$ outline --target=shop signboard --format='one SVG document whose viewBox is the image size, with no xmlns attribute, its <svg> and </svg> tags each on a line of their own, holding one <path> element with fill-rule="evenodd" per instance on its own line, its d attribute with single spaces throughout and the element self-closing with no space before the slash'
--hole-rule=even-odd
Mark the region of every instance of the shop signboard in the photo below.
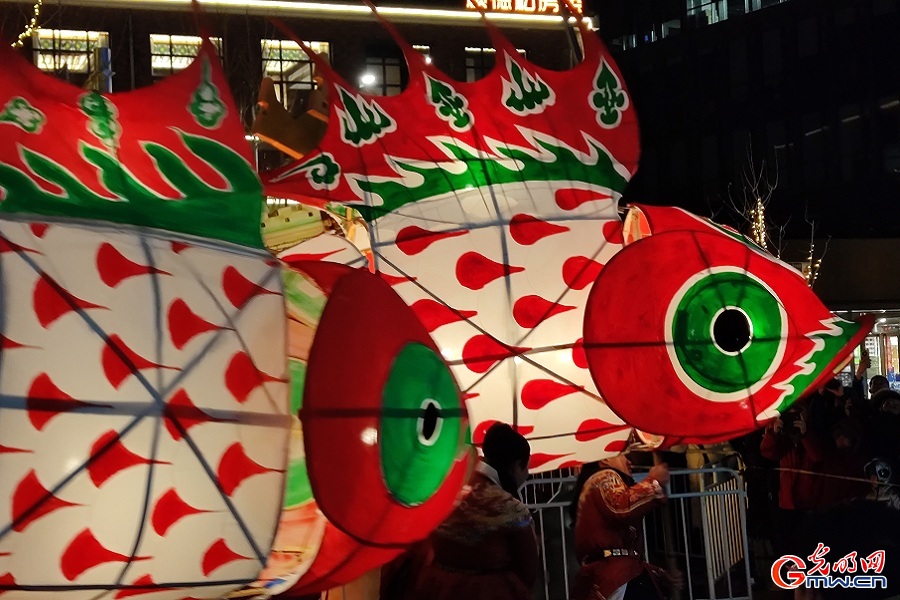
<svg viewBox="0 0 900 600">
<path fill-rule="evenodd" d="M 564 0 L 466 0 L 466 10 L 482 10 L 488 12 L 497 12 L 531 14 L 559 14 L 565 4 Z M 578 12 L 582 12 L 582 0 L 569 0 L 570 5 Z"/>
</svg>

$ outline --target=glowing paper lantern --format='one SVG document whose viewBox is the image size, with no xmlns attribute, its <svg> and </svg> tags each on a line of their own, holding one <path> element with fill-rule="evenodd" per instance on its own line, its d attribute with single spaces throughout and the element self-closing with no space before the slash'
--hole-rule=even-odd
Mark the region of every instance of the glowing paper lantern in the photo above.
<svg viewBox="0 0 900 600">
<path fill-rule="evenodd" d="M 346 583 L 393 558 L 410 544 L 423 538 L 448 515 L 467 475 L 467 419 L 463 401 L 451 374 L 423 326 L 390 287 L 369 271 L 326 262 L 299 262 L 284 275 L 289 321 L 290 359 L 292 378 L 292 411 L 300 416 L 294 425 L 284 510 L 270 561 L 257 586 L 268 594 L 304 595 Z"/>
<path fill-rule="evenodd" d="M 452 81 L 401 40 L 411 73 L 409 88 L 401 97 L 376 97 L 363 94 L 321 65 L 331 84 L 332 113 L 321 150 L 269 177 L 270 194 L 350 201 L 369 222 L 375 267 L 419 316 L 447 359 L 467 396 L 476 444 L 493 421 L 511 422 L 532 440 L 532 468 L 542 470 L 621 451 L 631 431 L 602 401 L 591 378 L 580 342 L 584 311 L 591 285 L 603 265 L 623 246 L 616 204 L 638 160 L 637 125 L 618 71 L 596 37 L 586 37 L 586 61 L 567 74 L 530 65 L 504 38 L 492 30 L 499 67 L 482 80 L 469 84 Z M 590 109 L 589 102 L 609 91 L 624 101 Z"/>
<path fill-rule="evenodd" d="M 702 443 L 726 440 L 761 426 L 798 399 L 806 390 L 818 387 L 830 378 L 852 348 L 861 343 L 873 324 L 871 316 L 854 323 L 830 314 L 814 295 L 799 272 L 759 249 L 742 236 L 676 208 L 633 207 L 625 229 L 642 232 L 608 263 L 592 289 L 585 320 L 585 344 L 589 365 L 606 399 L 627 422 L 648 433 Z M 636 386 L 632 383 L 642 377 L 653 380 L 653 385 Z M 655 284 L 652 294 L 645 291 L 648 278 Z"/>
<path fill-rule="evenodd" d="M 0 370 L 0 569 L 4 598 L 118 598 L 138 594 L 151 599 L 214 598 L 254 580 L 266 561 L 280 514 L 290 428 L 281 267 L 264 251 L 258 229 L 262 192 L 217 60 L 207 42 L 197 61 L 188 70 L 152 88 L 118 96 L 87 92 L 47 76 L 5 49 L 0 74 L 0 195 L 0 295 L 4 302 Z"/>
<path fill-rule="evenodd" d="M 638 222 L 624 231 L 616 206 L 639 160 L 639 136 L 633 104 L 615 62 L 594 34 L 582 29 L 584 60 L 568 72 L 550 71 L 529 63 L 492 27 L 497 67 L 483 79 L 470 84 L 454 81 L 429 64 L 386 23 L 404 53 L 410 73 L 408 90 L 394 97 L 372 96 L 357 90 L 316 57 L 318 69 L 330 82 L 331 124 L 317 150 L 266 178 L 272 195 L 348 203 L 369 221 L 375 268 L 417 313 L 446 357 L 468 399 L 476 443 L 493 420 L 511 422 L 531 440 L 533 470 L 548 470 L 621 452 L 634 426 L 683 438 L 721 439 L 750 431 L 827 376 L 865 333 L 868 325 L 834 321 L 811 294 L 796 287 L 786 265 L 767 257 L 772 266 L 761 276 L 739 262 L 741 257 L 760 256 L 728 232 L 708 226 L 701 253 L 678 265 L 682 270 L 668 278 L 654 265 L 676 261 L 682 248 L 657 225 L 648 239 L 627 247 L 624 240 L 648 234 Z M 771 288 L 782 326 L 778 331 L 786 357 L 805 360 L 815 346 L 815 363 L 798 367 L 805 374 L 793 377 L 754 344 L 737 362 L 754 362 L 754 368 L 723 395 L 705 394 L 674 369 L 684 358 L 679 350 L 660 373 L 660 362 L 682 340 L 717 352 L 712 335 L 697 335 L 697 321 L 678 322 L 678 335 L 670 335 L 666 311 L 682 288 L 667 286 L 674 279 L 683 284 L 706 265 L 727 265 L 764 290 Z M 644 354 L 630 348 L 636 340 L 658 347 Z M 613 264 L 628 264 L 606 278 L 605 271 Z M 718 276 L 701 303 L 717 293 Z M 773 389 L 782 384 L 793 387 L 787 393 Z M 649 387 L 662 394 L 642 393 Z"/>
</svg>

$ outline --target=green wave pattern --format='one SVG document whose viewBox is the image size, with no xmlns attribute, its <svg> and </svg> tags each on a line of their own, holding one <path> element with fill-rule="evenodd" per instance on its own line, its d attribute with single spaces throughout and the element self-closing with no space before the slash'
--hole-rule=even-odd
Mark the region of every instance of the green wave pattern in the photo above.
<svg viewBox="0 0 900 600">
<path fill-rule="evenodd" d="M 616 163 L 608 151 L 595 141 L 588 139 L 588 154 L 581 154 L 561 143 L 554 143 L 547 138 L 533 140 L 542 157 L 538 159 L 533 151 L 513 146 L 500 147 L 497 151 L 500 156 L 487 158 L 451 141 L 442 140 L 433 142 L 442 146 L 449 155 L 447 161 L 424 165 L 419 161 L 395 158 L 394 163 L 399 171 L 419 175 L 425 180 L 419 185 L 410 187 L 408 179 L 372 181 L 362 175 L 350 176 L 356 178 L 361 190 L 381 198 L 382 204 L 376 206 L 348 203 L 362 214 L 366 221 L 371 222 L 408 204 L 467 189 L 515 183 L 562 182 L 583 183 L 601 186 L 620 193 L 624 191 L 628 180 L 615 169 Z M 449 172 L 446 167 L 449 162 L 465 164 L 465 169 L 458 173 Z"/>
<path fill-rule="evenodd" d="M 89 189 L 61 164 L 26 148 L 20 149 L 30 174 L 8 164 L 0 164 L 1 213 L 12 213 L 81 218 L 142 226 L 216 239 L 256 248 L 263 248 L 260 225 L 263 204 L 262 185 L 251 165 L 241 156 L 223 144 L 205 137 L 179 132 L 182 141 L 191 152 L 220 174 L 227 184 L 222 188 L 213 187 L 188 168 L 180 157 L 171 150 L 156 143 L 144 143 L 144 150 L 154 161 L 159 172 L 181 195 L 177 197 L 165 197 L 153 191 L 125 168 L 112 154 L 82 142 L 80 152 L 85 161 L 96 168 L 98 180 L 111 192 L 111 197 L 104 197 Z M 54 194 L 39 187 L 36 177 L 62 188 L 62 194 Z"/>
<path fill-rule="evenodd" d="M 286 312 L 289 318 L 314 329 L 318 324 L 327 302 L 327 297 L 316 285 L 301 273 L 285 268 L 282 272 Z M 283 504 L 284 508 L 293 508 L 313 499 L 312 487 L 308 477 L 304 448 L 292 446 L 288 470 Z M 302 406 L 307 367 L 306 361 L 298 357 L 288 355 L 288 359 L 291 381 L 291 410 L 294 433 L 291 444 L 300 444 L 302 427 L 298 414 Z"/>
</svg>

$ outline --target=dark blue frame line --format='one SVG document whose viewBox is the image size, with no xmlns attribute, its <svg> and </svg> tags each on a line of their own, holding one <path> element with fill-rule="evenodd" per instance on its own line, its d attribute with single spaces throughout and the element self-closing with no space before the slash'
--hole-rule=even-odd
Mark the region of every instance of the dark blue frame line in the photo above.
<svg viewBox="0 0 900 600">
<path fill-rule="evenodd" d="M 38 276 L 46 281 L 55 291 L 85 323 L 88 327 L 104 341 L 132 372 L 157 404 L 163 403 L 156 391 L 136 368 L 121 349 L 110 343 L 109 337 L 89 315 L 72 301 L 68 292 L 49 275 L 23 250 L 16 246 L 13 246 L 15 252 Z M 85 470 L 88 466 L 101 457 L 130 431 L 157 406 L 150 404 L 145 411 L 137 416 L 123 429 L 117 433 L 115 438 L 106 444 L 93 456 L 89 458 L 50 489 L 47 494 L 26 511 L 17 519 L 5 526 L 0 532 L 0 542 L 6 537 L 15 525 L 30 517 L 38 508 L 64 488 L 71 481 Z"/>
<path fill-rule="evenodd" d="M 150 406 L 144 414 L 138 416 L 134 419 L 124 428 L 116 434 L 115 438 L 104 444 L 95 455 L 84 462 L 67 475 L 47 492 L 40 500 L 35 503 L 21 515 L 5 526 L 0 531 L 0 541 L 2 541 L 16 525 L 26 520 L 47 501 L 52 498 L 75 478 L 88 468 L 88 466 L 112 448 L 145 417 L 152 411 L 154 407 Z"/>
<path fill-rule="evenodd" d="M 264 553 L 253 538 L 249 527 L 239 513 L 231 500 L 221 487 L 214 470 L 205 458 L 187 430 L 176 417 L 170 414 L 171 420 L 188 445 L 234 519 L 261 565 L 265 566 L 268 559 L 268 552 Z M 187 268 L 195 277 L 197 282 L 210 297 L 219 309 L 225 319 L 234 328 L 230 330 L 224 329 L 214 332 L 208 343 L 191 359 L 162 391 L 162 397 L 166 397 L 178 388 L 184 378 L 191 373 L 202 360 L 208 351 L 231 330 L 236 335 L 242 347 L 250 357 L 248 348 L 239 334 L 235 325 L 235 320 L 227 312 L 210 289 L 189 262 L 185 261 Z M 272 268 L 258 285 L 264 286 L 270 282 L 273 277 L 280 274 L 277 268 Z M 240 308 L 235 308 L 236 314 L 240 314 Z M 162 408 L 164 415 L 166 407 Z"/>
<path fill-rule="evenodd" d="M 53 488 L 18 519 L 4 527 L 0 532 L 0 542 L 9 533 L 16 524 L 26 519 L 45 502 L 55 495 L 94 461 L 102 456 L 129 432 L 145 417 L 155 411 L 157 418 L 166 414 L 166 404 L 163 399 L 195 368 L 205 353 L 224 334 L 224 330 L 217 331 L 211 340 L 196 357 L 185 366 L 162 393 L 156 390 L 124 353 L 121 349 L 110 343 L 109 337 L 95 321 L 83 309 L 72 302 L 64 289 L 29 256 L 23 250 L 15 249 L 16 254 L 53 288 L 70 307 L 107 345 L 119 357 L 150 395 L 153 402 L 123 429 L 117 433 L 116 438 L 105 445 L 95 454 L 57 483 Z M 182 424 L 173 415 L 169 415 L 172 422 L 179 431 L 215 487 L 262 565 L 266 565 L 267 555 L 261 551 L 250 533 L 249 528 L 239 514 L 231 501 L 220 487 L 214 472 Z M 259 286 L 266 285 L 278 272 L 277 268 L 272 268 Z M 198 278 L 199 282 L 212 297 L 223 312 L 224 310 L 204 283 Z M 158 343 L 161 343 L 162 329 L 158 327 Z M 144 238 L 143 233 L 137 233 L 143 244 Z M 226 313 L 225 318 L 232 324 L 233 320 Z M 157 303 L 159 298 L 157 289 Z M 242 346 L 246 347 L 241 339 Z"/>
<path fill-rule="evenodd" d="M 116 578 L 115 583 L 120 586 L 134 561 L 142 542 L 145 530 L 151 498 L 150 498 L 160 441 L 160 434 L 164 418 L 156 417 L 151 445 L 150 460 L 147 471 L 147 476 L 144 496 L 134 543 L 128 558 Z M 154 321 L 156 333 L 155 363 L 164 364 L 162 358 L 163 335 L 162 314 L 162 302 L 159 278 L 160 274 L 156 272 L 154 256 L 146 237 L 140 236 L 140 244 L 145 256 L 147 265 L 150 269 L 150 278 L 153 295 L 154 311 Z M 156 389 L 162 388 L 163 382 L 163 374 L 162 369 L 156 369 Z M 109 592 L 101 592 L 94 600 L 98 600 Z"/>
<path fill-rule="evenodd" d="M 92 414 L 114 416 L 138 416 L 143 414 L 148 406 L 146 402 L 116 402 L 112 404 L 105 404 L 101 401 L 79 400 L 87 404 L 70 411 L 71 402 L 54 398 L 29 397 L 6 394 L 0 394 L 0 409 L 21 410 L 32 410 L 57 413 L 66 410 L 70 414 Z M 242 422 L 255 426 L 280 428 L 290 421 L 290 415 L 274 415 L 267 413 L 251 413 L 228 410 L 205 408 L 201 411 L 216 421 L 232 422 L 240 418 Z M 174 418 L 183 416 L 193 409 L 168 405 L 161 417 Z"/>
<path fill-rule="evenodd" d="M 110 584 L 32 585 L 22 584 L 6 584 L 0 583 L 0 591 L 83 591 L 104 590 L 104 594 L 113 591 L 127 589 L 159 590 L 164 591 L 170 588 L 174 591 L 180 588 L 199 587 L 203 588 L 223 586 L 236 586 L 254 583 L 255 579 L 231 579 L 233 580 L 210 581 L 202 581 L 168 582 L 149 584 L 130 585 Z"/>
</svg>

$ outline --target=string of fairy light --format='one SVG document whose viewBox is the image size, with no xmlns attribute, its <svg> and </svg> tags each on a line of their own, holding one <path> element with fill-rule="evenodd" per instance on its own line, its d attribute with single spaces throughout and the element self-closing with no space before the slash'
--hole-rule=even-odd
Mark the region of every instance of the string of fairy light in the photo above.
<svg viewBox="0 0 900 600">
<path fill-rule="evenodd" d="M 23 32 L 19 35 L 17 39 L 12 45 L 13 48 L 18 48 L 23 46 L 25 40 L 32 35 L 33 31 L 37 28 L 38 20 L 39 20 L 42 8 L 43 0 L 37 0 L 34 5 L 32 15 L 28 24 Z"/>
<path fill-rule="evenodd" d="M 817 279 L 822 262 L 820 257 L 817 261 L 815 258 L 815 244 L 812 240 L 810 243 L 810 250 L 808 260 L 809 265 L 808 270 L 804 269 L 807 282 L 811 288 Z"/>
<path fill-rule="evenodd" d="M 750 213 L 751 219 L 751 235 L 754 241 L 764 250 L 768 251 L 767 242 L 767 233 L 765 211 L 765 205 L 760 197 L 758 198 L 755 209 L 751 209 Z"/>
<path fill-rule="evenodd" d="M 768 236 L 765 209 L 765 204 L 761 198 L 757 198 L 756 207 L 749 210 L 751 232 L 751 236 L 754 242 L 764 250 L 768 251 L 767 240 Z M 811 288 L 816 281 L 822 264 L 822 258 L 815 258 L 815 242 L 811 239 L 809 254 L 808 258 L 802 269 L 802 274 Z"/>
</svg>

